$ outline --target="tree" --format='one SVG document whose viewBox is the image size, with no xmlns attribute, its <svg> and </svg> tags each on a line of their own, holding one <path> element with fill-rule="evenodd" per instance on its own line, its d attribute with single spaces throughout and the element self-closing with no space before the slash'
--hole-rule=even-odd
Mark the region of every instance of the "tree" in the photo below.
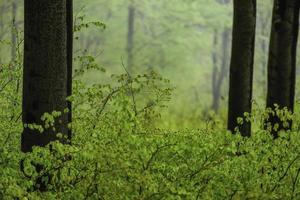
<svg viewBox="0 0 300 200">
<path fill-rule="evenodd" d="M 212 103 L 211 107 L 214 112 L 218 113 L 220 105 L 220 103 L 222 92 L 222 88 L 223 82 L 227 75 L 228 75 L 229 59 L 229 55 L 230 41 L 230 35 L 231 29 L 226 26 L 222 29 L 221 36 L 222 40 L 221 41 L 221 55 L 219 56 L 221 61 L 219 63 L 218 60 L 218 46 L 217 42 L 218 32 L 217 30 L 214 31 L 213 48 L 212 58 L 213 62 L 212 83 Z M 218 0 L 217 2 L 220 4 L 225 5 L 229 4 L 230 0 Z M 220 67 L 217 66 L 220 65 Z"/>
<path fill-rule="evenodd" d="M 226 28 L 222 31 L 221 38 L 222 38 L 221 45 L 221 61 L 219 62 L 217 51 L 218 46 L 217 45 L 217 41 L 216 37 L 218 37 L 217 32 L 217 31 L 214 32 L 213 53 L 212 58 L 213 56 L 213 63 L 212 82 L 212 91 L 213 99 L 211 107 L 215 113 L 218 113 L 220 105 L 220 102 L 222 91 L 221 92 L 223 82 L 226 77 L 228 74 L 228 59 L 229 55 L 228 51 L 230 44 L 229 45 L 230 35 L 230 29 Z M 220 65 L 220 67 L 217 66 Z"/>
<path fill-rule="evenodd" d="M 250 113 L 251 109 L 253 70 L 255 38 L 256 16 L 256 0 L 234 0 L 234 18 L 233 23 L 232 46 L 232 51 L 230 67 L 229 101 L 228 122 L 228 129 L 233 132 L 237 126 L 243 136 L 250 136 L 251 132 L 251 123 L 244 120 L 244 123 L 240 124 L 237 119 L 241 117 L 244 119 L 244 112 Z"/>
<path fill-rule="evenodd" d="M 8 9 L 9 11 L 10 4 L 5 1 L 0 1 L 0 42 L 1 42 L 6 39 L 6 36 L 8 32 L 9 34 L 8 28 L 10 28 L 6 25 L 7 13 Z M 5 60 L 3 54 L 4 51 L 8 51 L 6 49 L 2 51 L 1 46 L 0 47 L 0 53 L 1 51 L 0 58 L 0 63 L 6 62 L 3 60 Z"/>
<path fill-rule="evenodd" d="M 16 34 L 16 22 L 17 8 L 17 4 L 15 0 L 13 0 L 12 3 L 12 26 L 11 37 L 12 45 L 11 54 L 12 60 L 15 60 L 17 47 L 16 46 L 16 39 L 17 41 Z"/>
<path fill-rule="evenodd" d="M 254 84 L 254 88 L 258 88 L 256 90 L 256 95 L 255 99 L 264 103 L 267 92 L 267 69 L 268 51 L 268 47 L 270 31 L 271 27 L 272 7 L 272 1 L 274 0 L 266 0 L 264 1 L 259 1 L 257 7 L 257 23 L 256 40 L 256 44 L 258 48 L 256 50 L 256 57 L 255 55 L 256 61 L 255 60 L 256 64 L 257 69 L 255 70 L 254 77 L 255 77 Z"/>
<path fill-rule="evenodd" d="M 2 40 L 7 32 L 5 25 L 5 21 L 4 21 L 7 8 L 9 7 L 7 3 L 3 1 L 3 2 L 0 3 L 0 40 Z"/>
<path fill-rule="evenodd" d="M 67 19 L 67 95 L 68 97 L 72 95 L 72 84 L 73 60 L 73 0 L 66 0 Z M 71 122 L 72 120 L 72 104 L 69 100 L 68 102 L 68 122 Z M 70 141 L 72 134 L 71 127 L 68 132 L 68 138 Z"/>
<path fill-rule="evenodd" d="M 133 63 L 133 48 L 134 32 L 135 14 L 135 8 L 132 2 L 131 1 L 128 7 L 128 20 L 127 45 L 127 64 L 128 70 L 131 74 L 132 73 Z"/>
<path fill-rule="evenodd" d="M 300 2 L 297 0 L 275 0 L 274 3 L 272 22 L 271 35 L 269 49 L 268 71 L 267 102 L 267 107 L 274 109 L 276 103 L 280 109 L 286 107 L 289 111 L 294 112 L 295 81 L 296 61 L 296 54 L 299 24 L 299 10 Z M 279 124 L 279 129 L 273 129 L 272 134 L 277 138 L 277 130 L 284 129 L 290 129 L 293 121 L 289 121 L 286 127 L 277 116 L 271 115 L 267 121 L 269 125 L 274 128 L 275 124 Z"/>
<path fill-rule="evenodd" d="M 67 8 L 66 0 L 38 0 L 40 1 L 24 0 L 25 19 L 24 30 L 24 57 L 23 92 L 22 119 L 25 124 L 21 140 L 21 151 L 26 152 L 31 151 L 33 146 L 45 146 L 50 142 L 57 139 L 56 133 L 59 132 L 67 136 L 68 115 L 64 111 L 67 107 L 67 103 L 66 99 L 68 95 L 67 76 L 68 78 L 67 31 Z M 61 116 L 56 119 L 54 124 L 55 130 L 46 128 L 42 134 L 35 130 L 30 129 L 26 124 L 43 124 L 41 117 L 46 112 L 50 113 L 53 111 L 57 111 L 61 112 Z"/>
</svg>

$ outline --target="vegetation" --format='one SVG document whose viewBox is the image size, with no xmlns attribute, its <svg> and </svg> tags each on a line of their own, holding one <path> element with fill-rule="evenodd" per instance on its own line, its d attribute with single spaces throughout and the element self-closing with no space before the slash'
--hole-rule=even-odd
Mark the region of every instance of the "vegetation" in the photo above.
<svg viewBox="0 0 300 200">
<path fill-rule="evenodd" d="M 46 0 L 32 1 L 2 0 L 0 6 L 0 199 L 113 199 L 294 199 L 300 199 L 300 119 L 296 78 L 298 23 L 300 3 L 296 1 L 274 1 L 274 5 L 268 0 L 249 1 L 245 0 L 187 0 L 158 1 L 140 0 L 104 0 L 98 1 Z"/>
</svg>

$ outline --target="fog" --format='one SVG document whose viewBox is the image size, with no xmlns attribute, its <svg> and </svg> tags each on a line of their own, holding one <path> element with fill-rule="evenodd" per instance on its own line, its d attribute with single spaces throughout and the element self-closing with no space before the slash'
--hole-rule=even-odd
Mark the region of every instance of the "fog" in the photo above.
<svg viewBox="0 0 300 200">
<path fill-rule="evenodd" d="M 106 73 L 93 71 L 84 77 L 87 83 L 111 83 L 111 75 L 129 72 L 133 76 L 146 73 L 153 70 L 170 80 L 171 86 L 175 88 L 171 99 L 164 111 L 167 126 L 176 126 L 171 122 L 180 120 L 183 127 L 198 126 L 192 122 L 200 119 L 208 119 L 215 114 L 221 119 L 226 121 L 228 90 L 228 79 L 231 50 L 231 38 L 233 13 L 232 0 L 102 0 L 74 0 L 74 26 L 76 30 L 74 37 L 74 69 L 81 67 L 76 56 L 85 55 L 94 57 L 97 64 L 105 69 Z M 253 100 L 260 106 L 264 105 L 266 93 L 266 74 L 272 5 L 271 0 L 258 0 L 254 81 L 254 89 Z M 17 37 L 17 44 L 20 57 L 22 53 L 23 21 L 23 0 L 16 1 L 16 10 L 13 9 L 12 1 L 2 0 L 0 4 L 0 63 L 8 63 L 13 55 L 12 50 L 13 38 Z M 105 24 L 105 28 L 99 26 L 100 22 Z"/>
</svg>

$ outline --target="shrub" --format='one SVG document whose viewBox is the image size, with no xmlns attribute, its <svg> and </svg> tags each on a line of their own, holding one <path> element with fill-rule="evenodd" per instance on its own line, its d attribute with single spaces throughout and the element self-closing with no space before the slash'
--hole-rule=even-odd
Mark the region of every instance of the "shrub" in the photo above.
<svg viewBox="0 0 300 200">
<path fill-rule="evenodd" d="M 251 138 L 244 138 L 237 134 L 232 134 L 220 128 L 215 128 L 212 122 L 208 122 L 206 128 L 199 130 L 172 131 L 156 129 L 155 125 L 161 120 L 160 111 L 170 97 L 171 90 L 167 81 L 153 72 L 133 78 L 126 74 L 113 77 L 115 84 L 103 84 L 87 85 L 79 80 L 75 80 L 74 94 L 70 99 L 74 105 L 74 120 L 72 126 L 74 136 L 71 145 L 54 142 L 43 148 L 35 147 L 32 153 L 25 154 L 20 152 L 19 147 L 20 135 L 22 131 L 20 120 L 20 93 L 14 91 L 16 81 L 11 81 L 1 92 L 14 95 L 1 95 L 0 152 L 0 199 L 159 199 L 300 199 L 299 175 L 300 171 L 300 136 L 297 130 L 281 132 L 280 137 L 275 141 L 268 131 L 262 130 L 258 125 Z M 54 120 L 57 112 L 45 114 L 44 118 L 47 126 Z M 254 121 L 261 118 L 252 116 L 249 120 Z M 42 184 L 46 187 L 41 191 Z"/>
</svg>

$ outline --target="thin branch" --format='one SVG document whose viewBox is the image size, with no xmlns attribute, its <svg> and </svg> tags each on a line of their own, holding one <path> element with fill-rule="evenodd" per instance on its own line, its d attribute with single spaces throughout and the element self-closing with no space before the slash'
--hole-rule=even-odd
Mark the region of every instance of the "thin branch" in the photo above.
<svg viewBox="0 0 300 200">
<path fill-rule="evenodd" d="M 128 79 L 128 83 L 130 83 L 130 91 L 133 103 L 133 107 L 135 114 L 136 117 L 138 114 L 136 103 L 136 102 L 133 90 L 133 83 L 132 79 L 133 80 L 131 75 L 126 68 L 124 64 L 123 59 L 122 60 L 122 66 L 128 76 L 129 80 Z"/>
<path fill-rule="evenodd" d="M 0 94 L 8 85 L 8 84 L 12 82 L 13 80 L 14 79 L 9 79 L 0 89 Z"/>
<path fill-rule="evenodd" d="M 297 160 L 298 159 L 300 158 L 300 155 L 297 156 L 291 161 L 283 174 L 279 179 L 275 186 L 273 187 L 271 191 L 274 192 L 277 187 L 279 186 L 279 182 L 285 178 L 288 173 L 289 170 L 292 166 Z"/>
<path fill-rule="evenodd" d="M 294 199 L 294 195 L 296 188 L 298 180 L 298 179 L 300 172 L 300 167 L 297 171 L 297 173 L 295 179 L 293 180 L 292 195 L 291 199 Z"/>
</svg>

